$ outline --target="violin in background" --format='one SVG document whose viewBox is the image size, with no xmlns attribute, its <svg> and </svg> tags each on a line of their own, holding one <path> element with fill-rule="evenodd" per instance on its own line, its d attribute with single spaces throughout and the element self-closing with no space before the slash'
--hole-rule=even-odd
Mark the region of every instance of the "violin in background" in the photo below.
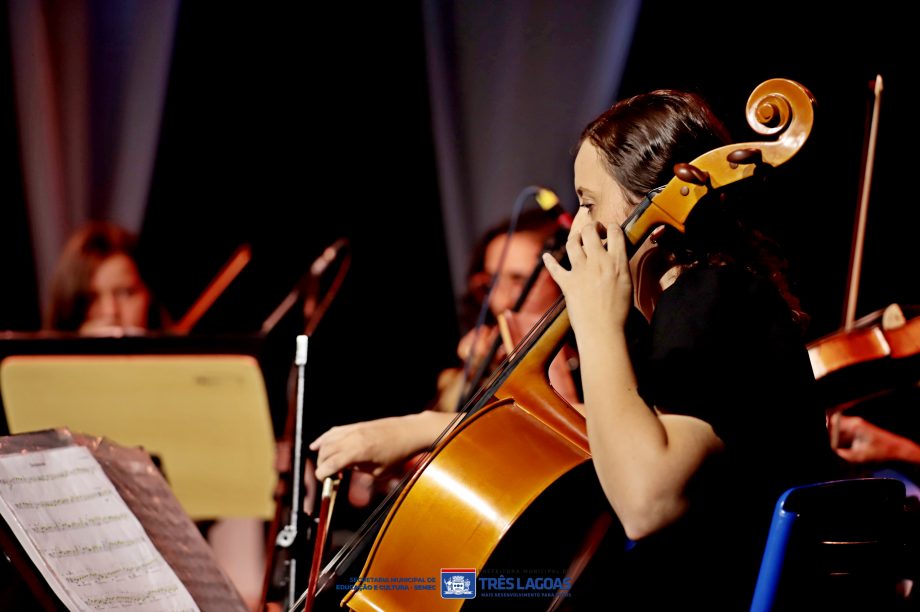
<svg viewBox="0 0 920 612">
<path fill-rule="evenodd" d="M 914 415 L 907 407 L 920 401 L 920 393 L 916 385 L 920 371 L 920 307 L 894 304 L 856 320 L 855 311 L 857 302 L 870 189 L 874 164 L 883 80 L 878 74 L 873 85 L 874 100 L 864 152 L 860 194 L 851 250 L 846 301 L 841 329 L 809 344 L 808 352 L 814 374 L 819 383 L 819 397 L 828 412 L 832 448 L 848 448 L 850 440 L 841 438 L 840 419 L 842 415 L 865 416 L 878 426 L 920 439 L 920 415 Z"/>
<path fill-rule="evenodd" d="M 899 386 L 915 384 L 920 363 L 920 316 L 920 307 L 903 307 L 893 304 L 884 309 L 870 314 L 854 322 L 852 329 L 839 331 L 815 341 L 808 346 L 809 357 L 827 409 L 834 415 L 864 402 L 891 392 Z"/>
</svg>

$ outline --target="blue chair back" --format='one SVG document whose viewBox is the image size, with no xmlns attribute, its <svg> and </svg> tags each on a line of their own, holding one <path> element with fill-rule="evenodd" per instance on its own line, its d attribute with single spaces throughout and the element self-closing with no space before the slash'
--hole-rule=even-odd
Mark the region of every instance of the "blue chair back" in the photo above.
<svg viewBox="0 0 920 612">
<path fill-rule="evenodd" d="M 904 516 L 905 488 L 899 480 L 887 478 L 868 478 L 833 481 L 792 488 L 784 493 L 776 504 L 752 601 L 751 612 L 766 612 L 778 610 L 834 610 L 847 609 L 888 610 L 898 605 L 904 541 L 902 520 Z"/>
</svg>

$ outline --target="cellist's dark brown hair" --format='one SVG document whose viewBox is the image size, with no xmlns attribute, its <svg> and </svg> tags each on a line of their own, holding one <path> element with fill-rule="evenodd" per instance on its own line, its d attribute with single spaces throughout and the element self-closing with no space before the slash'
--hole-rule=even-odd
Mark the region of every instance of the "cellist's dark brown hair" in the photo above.
<svg viewBox="0 0 920 612">
<path fill-rule="evenodd" d="M 608 172 L 624 191 L 624 195 L 636 206 L 649 191 L 669 182 L 674 177 L 673 166 L 678 163 L 688 163 L 700 155 L 730 142 L 728 131 L 713 113 L 705 100 L 695 94 L 671 90 L 657 90 L 620 101 L 591 122 L 583 131 L 578 142 L 579 146 L 586 141 L 594 145 L 603 156 Z M 708 202 L 689 219 L 686 234 L 670 232 L 658 242 L 669 252 L 672 262 L 685 267 L 722 265 L 732 261 L 771 281 L 789 305 L 796 320 L 803 324 L 806 318 L 800 310 L 798 299 L 791 293 L 785 274 L 787 263 L 772 240 L 759 231 L 748 227 L 736 202 Z"/>
<path fill-rule="evenodd" d="M 694 94 L 670 90 L 659 90 L 620 101 L 589 124 L 582 133 L 578 144 L 588 139 L 604 155 L 608 171 L 637 204 L 650 190 L 668 182 L 673 176 L 673 164 L 680 162 L 688 162 L 705 152 L 730 142 L 729 134 L 702 99 Z"/>
</svg>

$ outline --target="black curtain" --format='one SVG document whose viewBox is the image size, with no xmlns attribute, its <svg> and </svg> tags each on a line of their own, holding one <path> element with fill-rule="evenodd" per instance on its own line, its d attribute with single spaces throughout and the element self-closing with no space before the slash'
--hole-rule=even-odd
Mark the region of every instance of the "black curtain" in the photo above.
<svg viewBox="0 0 920 612">
<path fill-rule="evenodd" d="M 219 333 L 256 331 L 327 245 L 342 236 L 352 241 L 353 264 L 340 293 L 312 339 L 308 362 L 307 435 L 316 435 L 330 425 L 420 410 L 433 394 L 437 372 L 451 363 L 458 334 L 442 231 L 432 149 L 419 7 L 412 3 L 382 6 L 338 7 L 294 3 L 250 10 L 237 6 L 185 2 L 181 8 L 162 134 L 141 242 L 141 259 L 156 293 L 175 317 L 180 317 L 237 246 L 246 242 L 252 246 L 253 261 L 201 321 L 198 332 Z M 293 358 L 296 324 L 274 333 L 273 357 L 284 370 Z"/>
<path fill-rule="evenodd" d="M 0 197 L 0 259 L 2 263 L 0 275 L 0 330 L 34 330 L 40 328 L 41 320 L 35 275 L 35 268 L 24 195 L 16 112 L 13 91 L 12 65 L 8 35 L 9 29 L 9 14 L 4 5 L 0 11 L 0 103 Z"/>
</svg>

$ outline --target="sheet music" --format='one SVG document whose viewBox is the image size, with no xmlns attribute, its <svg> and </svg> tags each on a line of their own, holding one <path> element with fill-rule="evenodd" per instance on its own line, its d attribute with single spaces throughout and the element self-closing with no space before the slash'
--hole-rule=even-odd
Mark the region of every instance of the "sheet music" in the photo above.
<svg viewBox="0 0 920 612">
<path fill-rule="evenodd" d="M 185 513 L 147 452 L 139 448 L 125 448 L 103 439 L 74 435 L 73 441 L 89 449 L 127 505 L 143 526 L 150 539 L 184 585 L 201 610 L 225 612 L 247 612 L 248 608 L 231 582 L 220 569 L 211 549 L 195 525 Z"/>
<path fill-rule="evenodd" d="M 194 611 L 199 610 L 189 593 L 151 542 L 143 528 L 127 506 L 88 449 L 78 446 L 65 447 L 0 457 L 0 511 L 32 560 L 63 603 L 71 610 Z"/>
</svg>

